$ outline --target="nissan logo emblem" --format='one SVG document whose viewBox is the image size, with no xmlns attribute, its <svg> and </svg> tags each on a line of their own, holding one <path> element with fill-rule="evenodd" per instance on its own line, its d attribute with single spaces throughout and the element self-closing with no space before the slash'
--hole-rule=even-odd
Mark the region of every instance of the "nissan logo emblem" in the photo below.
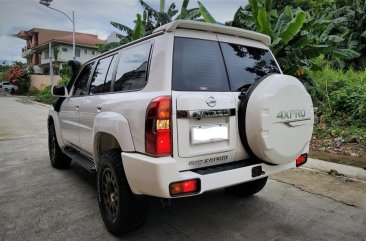
<svg viewBox="0 0 366 241">
<path fill-rule="evenodd" d="M 206 98 L 205 101 L 209 107 L 214 107 L 215 106 L 217 101 L 216 100 L 213 96 L 210 96 Z"/>
</svg>

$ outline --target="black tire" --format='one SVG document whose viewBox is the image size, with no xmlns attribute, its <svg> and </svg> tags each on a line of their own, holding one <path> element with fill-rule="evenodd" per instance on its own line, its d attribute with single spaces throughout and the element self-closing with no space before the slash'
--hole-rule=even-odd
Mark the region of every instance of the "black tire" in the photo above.
<svg viewBox="0 0 366 241">
<path fill-rule="evenodd" d="M 15 93 L 15 89 L 13 87 L 10 92 L 13 96 Z"/>
<path fill-rule="evenodd" d="M 229 193 L 235 196 L 240 197 L 248 197 L 257 193 L 263 189 L 266 184 L 268 177 L 266 177 L 252 181 L 240 184 L 226 188 L 225 190 Z"/>
<path fill-rule="evenodd" d="M 59 169 L 67 168 L 70 166 L 71 160 L 71 159 L 64 154 L 61 149 L 57 142 L 55 128 L 53 123 L 51 122 L 48 127 L 48 138 L 49 154 L 50 160 L 52 167 Z"/>
<path fill-rule="evenodd" d="M 98 201 L 101 214 L 106 227 L 109 231 L 111 233 L 116 236 L 141 228 L 144 224 L 148 213 L 149 205 L 147 197 L 133 194 L 130 188 L 122 166 L 121 153 L 120 149 L 113 149 L 102 154 L 100 164 L 98 168 Z"/>
</svg>

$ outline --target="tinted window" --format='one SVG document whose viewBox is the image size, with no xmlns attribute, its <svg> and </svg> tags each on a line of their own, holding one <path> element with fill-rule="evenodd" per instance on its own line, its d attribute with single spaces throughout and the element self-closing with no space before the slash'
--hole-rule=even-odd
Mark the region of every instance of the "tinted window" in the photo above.
<svg viewBox="0 0 366 241">
<path fill-rule="evenodd" d="M 112 78 L 113 69 L 112 64 L 114 56 L 109 56 L 109 57 L 99 60 L 97 65 L 94 71 L 93 76 L 91 82 L 90 90 L 90 94 L 94 94 L 98 93 L 109 92 L 110 90 L 110 85 Z"/>
<path fill-rule="evenodd" d="M 146 43 L 126 50 L 122 50 L 122 54 L 118 66 L 117 71 L 116 80 L 114 84 L 114 91 L 124 91 L 137 90 L 141 89 L 146 85 L 147 81 L 147 74 L 148 62 L 151 45 L 150 43 Z"/>
<path fill-rule="evenodd" d="M 205 40 L 182 38 L 175 38 L 173 64 L 173 90 L 186 91 L 229 91 L 229 85 L 222 56 L 218 42 Z"/>
<path fill-rule="evenodd" d="M 252 84 L 257 80 L 272 73 L 280 73 L 277 65 L 273 57 L 268 50 L 261 49 L 250 47 L 242 46 L 237 44 L 221 43 L 220 42 L 223 53 L 229 77 L 231 88 L 233 91 L 237 91 L 241 90 L 241 87 L 247 87 Z"/>
<path fill-rule="evenodd" d="M 94 63 L 88 63 L 81 71 L 81 72 L 76 81 L 74 93 L 75 96 L 80 96 L 85 95 L 87 94 L 86 90 L 88 82 L 89 77 L 91 73 L 92 69 Z"/>
</svg>

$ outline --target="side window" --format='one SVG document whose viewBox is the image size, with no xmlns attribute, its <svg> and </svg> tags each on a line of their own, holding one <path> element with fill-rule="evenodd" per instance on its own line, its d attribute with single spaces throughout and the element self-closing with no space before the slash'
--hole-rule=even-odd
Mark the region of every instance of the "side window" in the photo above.
<svg viewBox="0 0 366 241">
<path fill-rule="evenodd" d="M 81 72 L 76 81 L 74 92 L 74 96 L 82 96 L 87 94 L 86 91 L 87 86 L 89 77 L 91 73 L 94 63 L 94 62 L 87 64 L 81 71 Z"/>
<path fill-rule="evenodd" d="M 273 57 L 268 50 L 228 43 L 221 42 L 220 44 L 222 49 L 228 73 L 232 91 L 241 91 L 243 87 L 249 86 L 261 78 L 273 73 L 281 73 Z"/>
<path fill-rule="evenodd" d="M 90 94 L 95 94 L 99 93 L 108 92 L 110 91 L 110 86 L 112 78 L 113 70 L 113 64 L 111 64 L 115 62 L 112 60 L 116 57 L 114 55 L 99 60 L 97 65 L 94 71 L 93 76 L 91 82 L 90 90 Z"/>
<path fill-rule="evenodd" d="M 144 88 L 147 82 L 147 73 L 149 56 L 151 47 L 151 43 L 146 43 L 141 45 L 124 50 L 122 50 L 122 54 L 118 66 L 117 71 L 116 80 L 114 84 L 114 92 L 123 91 L 138 90 Z"/>
</svg>

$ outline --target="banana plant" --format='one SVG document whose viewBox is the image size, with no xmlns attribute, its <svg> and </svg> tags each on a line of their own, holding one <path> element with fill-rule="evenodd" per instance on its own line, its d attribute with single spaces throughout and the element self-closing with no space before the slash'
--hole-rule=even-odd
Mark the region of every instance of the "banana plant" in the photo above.
<svg viewBox="0 0 366 241">
<path fill-rule="evenodd" d="M 139 14 L 136 15 L 136 19 L 134 22 L 135 26 L 132 28 L 120 23 L 111 21 L 111 25 L 113 26 L 122 32 L 115 35 L 121 40 L 117 45 L 125 44 L 129 42 L 150 34 L 158 27 L 172 21 L 175 16 L 175 19 L 198 20 L 201 16 L 201 8 L 196 8 L 188 9 L 189 0 L 184 0 L 181 8 L 179 12 L 175 9 L 176 5 L 172 3 L 165 12 L 165 0 L 160 0 L 159 9 L 160 10 L 156 10 L 144 1 L 143 0 L 139 0 L 139 2 L 143 8 L 143 12 L 142 16 Z M 98 48 L 100 51 L 104 52 L 112 48 L 116 47 L 116 43 L 110 43 L 112 44 L 99 45 Z M 202 5 L 202 10 L 204 13 L 205 9 Z M 206 16 L 210 16 L 209 12 Z"/>
<path fill-rule="evenodd" d="M 349 48 L 341 47 L 341 43 L 345 40 L 342 36 L 331 34 L 332 29 L 336 23 L 342 23 L 346 18 L 328 19 L 333 16 L 328 11 L 320 12 L 317 16 L 313 16 L 308 12 L 303 12 L 300 8 L 296 9 L 286 6 L 279 15 L 276 9 L 271 9 L 272 0 L 249 0 L 249 5 L 245 8 L 239 8 L 235 14 L 233 21 L 227 23 L 228 25 L 257 31 L 269 35 L 272 40 L 271 48 L 284 71 L 289 74 L 294 74 L 300 69 L 305 67 L 310 68 L 316 68 L 320 67 L 313 64 L 312 59 L 322 54 L 329 56 L 334 56 L 338 63 L 342 63 L 345 60 L 357 57 L 360 54 Z"/>
<path fill-rule="evenodd" d="M 165 13 L 165 0 L 160 0 L 160 3 L 159 10 L 156 10 L 142 0 L 139 0 L 139 2 L 144 9 L 148 14 L 150 22 L 151 21 L 155 23 L 153 28 L 156 28 L 167 23 L 171 22 L 173 17 L 178 13 L 178 10 L 175 10 L 176 6 L 174 2 L 169 6 L 167 11 Z"/>
<path fill-rule="evenodd" d="M 140 14 L 137 14 L 136 16 L 135 25 L 133 29 L 132 29 L 125 25 L 115 22 L 111 22 L 111 25 L 118 29 L 119 30 L 125 33 L 125 35 L 121 34 L 117 34 L 116 36 L 120 39 L 120 44 L 124 44 L 138 39 L 144 36 L 145 36 L 145 27 L 144 23 Z"/>
<path fill-rule="evenodd" d="M 210 23 L 217 23 L 217 22 L 209 12 L 203 4 L 199 1 L 198 0 L 199 10 L 199 11 L 202 16 L 204 21 Z"/>
<path fill-rule="evenodd" d="M 197 8 L 188 9 L 189 0 L 184 0 L 181 7 L 180 12 L 178 15 L 175 19 L 176 20 L 184 19 L 185 20 L 194 20 L 198 19 L 201 15 L 200 10 L 201 9 Z"/>
</svg>

